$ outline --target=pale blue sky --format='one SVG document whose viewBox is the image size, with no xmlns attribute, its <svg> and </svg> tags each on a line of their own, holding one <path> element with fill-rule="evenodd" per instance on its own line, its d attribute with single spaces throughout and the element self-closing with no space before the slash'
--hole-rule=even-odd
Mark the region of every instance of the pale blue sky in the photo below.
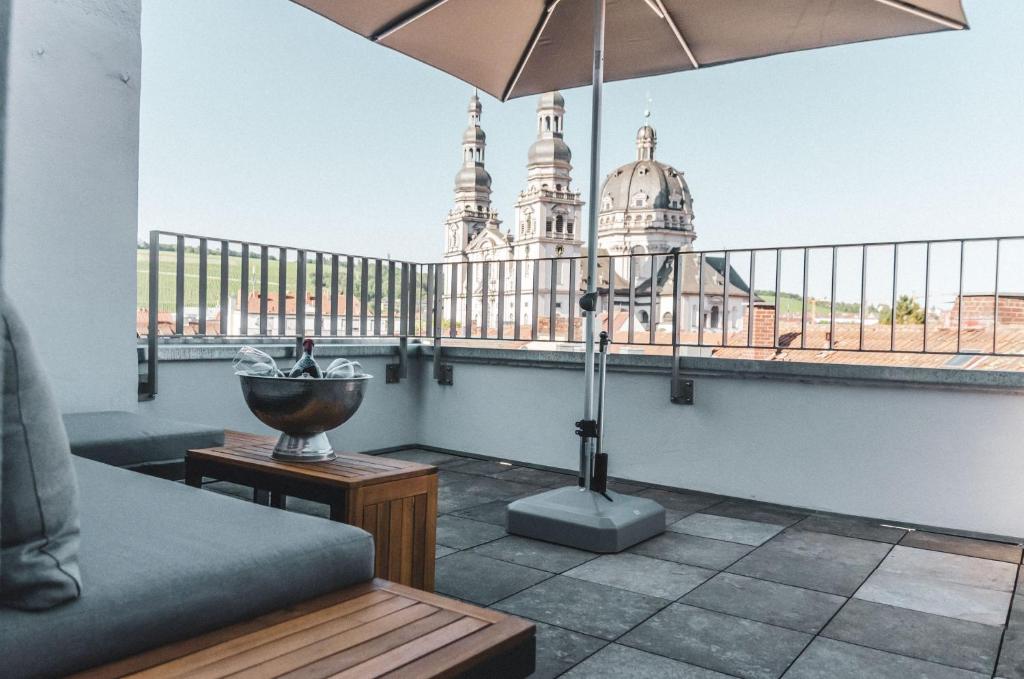
<svg viewBox="0 0 1024 679">
<path fill-rule="evenodd" d="M 695 199 L 697 246 L 702 249 L 1024 233 L 1024 3 L 1019 0 L 964 0 L 972 30 L 839 47 L 606 86 L 602 174 L 634 158 L 633 139 L 649 92 L 659 139 L 657 158 L 684 170 Z M 469 85 L 359 37 L 286 0 L 143 0 L 143 76 L 141 132 L 140 231 L 155 228 L 353 253 L 434 261 L 440 257 L 443 219 L 451 204 Z M 524 186 L 526 153 L 534 135 L 534 97 L 502 104 L 482 94 L 495 206 L 510 228 L 515 194 Z M 586 195 L 589 124 L 589 88 L 566 91 L 566 138 L 574 153 L 575 186 Z"/>
</svg>

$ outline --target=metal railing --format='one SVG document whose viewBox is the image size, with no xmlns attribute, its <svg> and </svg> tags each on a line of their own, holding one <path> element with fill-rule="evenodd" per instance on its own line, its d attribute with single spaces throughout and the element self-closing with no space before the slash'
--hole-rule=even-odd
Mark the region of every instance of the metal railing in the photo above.
<svg viewBox="0 0 1024 679">
<path fill-rule="evenodd" d="M 597 322 L 613 341 L 679 357 L 681 350 L 754 358 L 789 350 L 1002 356 L 1024 356 L 1024 236 L 607 255 L 599 257 Z M 423 263 L 366 257 L 153 230 L 148 245 L 148 269 L 139 281 L 147 280 L 148 393 L 155 393 L 157 344 L 160 336 L 399 338 L 492 341 L 553 346 L 581 344 L 584 335 L 578 300 L 587 283 L 584 257 Z"/>
</svg>

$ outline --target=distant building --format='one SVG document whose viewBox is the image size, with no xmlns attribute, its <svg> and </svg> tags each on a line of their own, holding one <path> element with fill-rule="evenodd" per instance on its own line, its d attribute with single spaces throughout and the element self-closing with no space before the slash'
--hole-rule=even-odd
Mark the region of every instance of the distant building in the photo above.
<svg viewBox="0 0 1024 679">
<path fill-rule="evenodd" d="M 228 318 L 229 334 L 237 334 L 240 328 L 245 327 L 247 335 L 260 335 L 260 326 L 261 297 L 259 292 L 250 292 L 246 300 L 246 311 L 244 323 L 242 313 L 242 298 L 240 290 L 229 309 Z M 321 309 L 323 334 L 328 334 L 330 327 L 330 314 L 337 309 L 339 334 L 346 334 L 349 312 L 346 305 L 346 295 L 339 295 L 332 306 L 330 294 L 325 291 L 321 297 Z M 286 293 L 284 304 L 284 335 L 293 336 L 299 334 L 297 321 L 300 316 L 294 293 Z M 267 335 L 280 335 L 280 295 L 275 292 L 267 292 Z M 304 322 L 304 334 L 313 334 L 315 326 L 316 295 L 312 292 L 306 292 L 302 315 Z M 360 300 L 353 299 L 351 315 L 352 334 L 362 334 L 362 318 Z M 367 308 L 366 335 L 374 334 L 375 319 Z"/>
<path fill-rule="evenodd" d="M 491 177 L 485 168 L 486 135 L 481 127 L 482 104 L 475 94 L 469 100 L 468 125 L 462 139 L 462 165 L 455 178 L 455 203 L 445 219 L 444 262 L 461 266 L 447 269 L 442 294 L 443 320 L 461 325 L 468 321 L 479 330 L 485 320 L 489 332 L 501 324 L 515 323 L 516 306 L 512 300 L 518 289 L 520 326 L 551 326 L 551 319 L 568 319 L 570 306 L 586 288 L 585 248 L 581 238 L 583 200 L 572 188 L 572 152 L 564 140 L 565 104 L 561 93 L 551 92 L 539 96 L 537 108 L 537 137 L 528 151 L 527 184 L 515 204 L 515 234 L 505 231 L 491 203 Z M 635 283 L 634 324 L 645 330 L 669 321 L 673 298 L 672 253 L 690 251 L 696 238 L 692 196 L 682 171 L 655 159 L 657 136 L 654 128 L 645 122 L 636 135 L 636 159 L 611 172 L 601 185 L 598 234 L 600 310 L 613 305 L 618 312 L 628 308 L 630 282 Z M 734 270 L 726 287 L 722 257 L 705 259 L 703 314 L 699 304 L 698 257 L 681 257 L 681 329 L 704 327 L 717 330 L 727 321 L 731 330 L 743 327 L 749 292 L 746 282 Z M 498 291 L 505 290 L 504 304 L 498 304 Z M 613 271 L 607 264 L 608 256 L 616 257 Z M 637 255 L 631 270 L 627 255 Z M 457 276 L 454 298 L 450 280 Z M 552 272 L 552 259 L 561 258 Z M 505 281 L 498 281 L 503 267 Z M 465 276 L 470 271 L 468 291 Z"/>
</svg>

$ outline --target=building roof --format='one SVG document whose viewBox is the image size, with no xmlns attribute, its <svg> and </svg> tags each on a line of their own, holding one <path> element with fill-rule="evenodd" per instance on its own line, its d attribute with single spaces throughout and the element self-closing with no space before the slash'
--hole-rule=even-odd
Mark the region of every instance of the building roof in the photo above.
<svg viewBox="0 0 1024 679">
<path fill-rule="evenodd" d="M 659 209 L 674 210 L 692 215 L 692 197 L 682 172 L 671 166 L 655 160 L 656 132 L 652 126 L 644 124 L 637 133 L 637 159 L 621 166 L 607 176 L 600 190 L 600 213 L 604 214 L 623 211 Z"/>
</svg>

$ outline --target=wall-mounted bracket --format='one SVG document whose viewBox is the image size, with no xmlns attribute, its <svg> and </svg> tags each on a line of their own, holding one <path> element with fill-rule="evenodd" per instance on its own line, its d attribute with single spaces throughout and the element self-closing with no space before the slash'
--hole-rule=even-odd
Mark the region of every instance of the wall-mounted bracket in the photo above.
<svg viewBox="0 0 1024 679">
<path fill-rule="evenodd" d="M 694 405 L 694 380 L 688 378 L 674 377 L 671 384 L 670 398 L 671 402 L 680 405 Z"/>
<path fill-rule="evenodd" d="M 434 379 L 441 385 L 450 386 L 454 385 L 453 376 L 453 365 L 443 362 L 443 349 L 440 342 L 440 338 L 435 338 L 433 360 Z"/>
<path fill-rule="evenodd" d="M 389 384 L 399 383 L 403 378 L 407 378 L 408 374 L 408 355 L 407 338 L 403 337 L 399 340 L 398 355 L 398 363 L 390 363 L 386 365 L 385 382 Z"/>
</svg>

